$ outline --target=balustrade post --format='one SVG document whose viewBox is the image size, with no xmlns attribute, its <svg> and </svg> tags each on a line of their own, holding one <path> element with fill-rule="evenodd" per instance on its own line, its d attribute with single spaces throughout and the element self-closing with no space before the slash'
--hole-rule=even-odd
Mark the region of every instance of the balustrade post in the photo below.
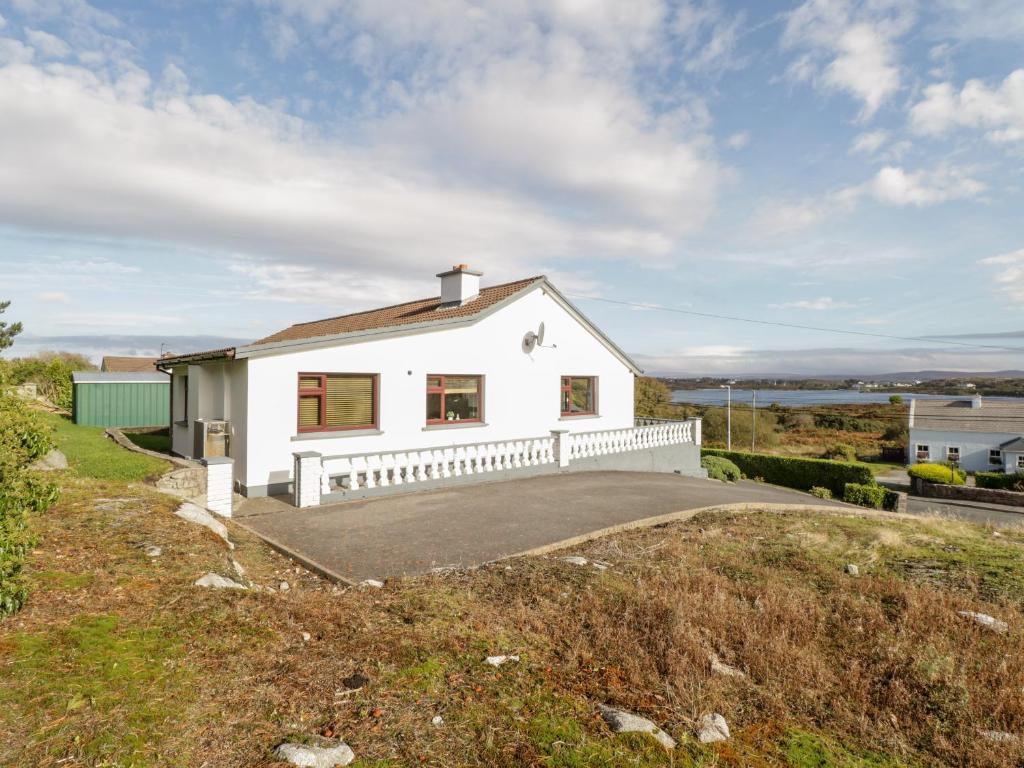
<svg viewBox="0 0 1024 768">
<path fill-rule="evenodd" d="M 312 451 L 293 452 L 294 465 L 293 478 L 293 504 L 299 508 L 319 505 L 321 496 L 321 476 L 323 472 L 322 457 L 320 453 Z"/>
<path fill-rule="evenodd" d="M 572 438 L 567 430 L 551 430 L 552 442 L 552 450 L 553 456 L 559 467 L 567 467 L 570 463 L 570 453 L 572 445 Z"/>
</svg>

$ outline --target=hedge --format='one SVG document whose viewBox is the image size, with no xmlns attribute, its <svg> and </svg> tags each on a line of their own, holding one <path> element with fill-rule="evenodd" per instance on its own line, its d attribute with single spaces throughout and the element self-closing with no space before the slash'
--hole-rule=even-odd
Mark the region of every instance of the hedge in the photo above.
<svg viewBox="0 0 1024 768">
<path fill-rule="evenodd" d="M 701 467 L 707 470 L 709 478 L 729 482 L 736 481 L 742 478 L 742 474 L 736 464 L 726 458 L 708 455 L 701 458 Z"/>
<path fill-rule="evenodd" d="M 957 468 L 949 465 L 930 463 L 914 464 L 908 468 L 908 475 L 912 478 L 917 478 L 934 483 L 954 485 L 964 485 L 966 474 Z"/>
<path fill-rule="evenodd" d="M 844 488 L 843 501 L 874 509 L 883 509 L 894 512 L 898 507 L 899 501 L 899 493 L 880 486 L 851 483 L 847 483 Z"/>
<path fill-rule="evenodd" d="M 828 488 L 834 496 L 841 497 L 847 483 L 874 484 L 873 474 L 870 467 L 861 463 L 807 458 L 789 457 L 766 454 L 730 451 L 719 449 L 702 449 L 702 455 L 728 458 L 748 477 L 762 479 L 769 483 L 807 491 L 816 486 Z"/>
<path fill-rule="evenodd" d="M 1000 472 L 978 472 L 974 474 L 976 487 L 983 488 L 1016 491 L 1020 491 L 1024 490 L 1024 472 L 1018 472 L 1009 474 Z"/>
<path fill-rule="evenodd" d="M 21 607 L 28 594 L 22 574 L 23 565 L 35 541 L 28 521 L 31 514 L 43 512 L 56 500 L 57 487 L 38 473 L 26 469 L 29 464 L 46 453 L 52 447 L 49 432 L 36 413 L 29 410 L 21 399 L 9 391 L 4 369 L 0 368 L 0 617 L 14 613 Z"/>
</svg>

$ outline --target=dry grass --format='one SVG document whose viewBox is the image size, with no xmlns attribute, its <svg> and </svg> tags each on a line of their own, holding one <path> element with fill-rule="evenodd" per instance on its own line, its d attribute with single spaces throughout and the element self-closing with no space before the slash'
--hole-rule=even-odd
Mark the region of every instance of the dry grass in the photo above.
<svg viewBox="0 0 1024 768">
<path fill-rule="evenodd" d="M 606 571 L 566 564 L 554 556 L 522 559 L 469 572 L 395 582 L 383 590 L 338 588 L 301 571 L 238 529 L 236 557 L 256 585 L 291 584 L 289 591 L 209 592 L 190 583 L 209 569 L 231 576 L 227 550 L 207 532 L 172 517 L 173 502 L 144 488 L 68 477 L 63 502 L 38 524 L 44 540 L 30 562 L 34 591 L 27 610 L 0 626 L 0 764 L 26 766 L 265 766 L 280 739 L 322 732 L 343 736 L 361 759 L 360 765 L 576 766 L 683 765 L 770 766 L 1021 765 L 1024 742 L 999 744 L 979 738 L 981 729 L 1024 733 L 1023 534 L 992 532 L 960 523 L 814 514 L 714 513 L 691 521 L 609 537 L 573 551 L 613 565 Z M 671 757 L 647 737 L 614 737 L 595 714 L 598 701 L 618 705 L 648 716 L 683 742 Z M 735 735 L 727 745 L 700 747 L 691 736 L 694 721 L 709 710 L 723 713 Z M 1011 624 L 1007 636 L 988 632 L 955 615 L 961 608 L 992 613 Z M 711 674 L 710 653 L 747 672 L 746 680 Z M 496 670 L 481 663 L 485 654 L 519 653 L 523 660 Z M 363 689 L 349 692 L 341 681 L 358 670 L 371 679 Z M 140 546 L 159 543 L 165 554 L 151 561 Z M 861 565 L 860 579 L 842 574 L 845 562 Z"/>
</svg>

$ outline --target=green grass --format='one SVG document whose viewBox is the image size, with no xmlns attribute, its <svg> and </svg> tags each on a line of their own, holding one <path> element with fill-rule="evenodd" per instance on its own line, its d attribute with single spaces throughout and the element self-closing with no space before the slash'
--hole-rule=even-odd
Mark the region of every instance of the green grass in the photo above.
<svg viewBox="0 0 1024 768">
<path fill-rule="evenodd" d="M 804 731 L 794 730 L 789 733 L 784 746 L 786 760 L 792 768 L 897 768 L 905 764 L 888 757 L 872 753 L 855 753 L 832 739 Z"/>
<path fill-rule="evenodd" d="M 106 436 L 102 428 L 88 427 L 76 425 L 66 418 L 53 414 L 40 414 L 44 421 L 54 428 L 54 440 L 58 449 L 66 455 L 71 469 L 78 476 L 107 481 L 136 482 L 158 476 L 169 468 L 169 464 L 153 457 L 131 452 L 119 446 Z"/>
<path fill-rule="evenodd" d="M 162 432 L 138 433 L 127 433 L 126 431 L 125 435 L 129 440 L 138 446 L 145 449 L 158 452 L 166 453 L 170 453 L 170 436 Z"/>
<path fill-rule="evenodd" d="M 13 635 L 9 678 L 0 689 L 0 702 L 6 710 L 38 722 L 35 738 L 46 744 L 50 755 L 66 755 L 70 750 L 82 756 L 90 764 L 114 765 L 106 760 L 115 753 L 118 765 L 144 766 L 152 763 L 152 734 L 173 728 L 173 714 L 187 697 L 191 675 L 178 662 L 182 655 L 180 640 L 156 627 L 123 626 L 116 616 L 80 614 L 67 625 Z M 63 712 L 65 716 L 53 719 L 54 712 Z M 116 729 L 103 725 L 116 722 Z"/>
</svg>

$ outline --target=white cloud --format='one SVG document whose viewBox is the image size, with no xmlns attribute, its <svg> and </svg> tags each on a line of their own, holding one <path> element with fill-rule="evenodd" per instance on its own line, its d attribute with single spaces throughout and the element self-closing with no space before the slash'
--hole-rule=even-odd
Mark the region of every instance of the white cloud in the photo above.
<svg viewBox="0 0 1024 768">
<path fill-rule="evenodd" d="M 717 1 L 708 0 L 704 2 L 683 2 L 677 10 L 674 22 L 675 30 L 683 37 L 685 54 L 684 70 L 692 72 L 733 70 L 743 67 L 746 61 L 736 53 L 740 30 L 745 18 L 743 11 L 730 16 Z"/>
<path fill-rule="evenodd" d="M 19 64 L 26 64 L 32 61 L 34 54 L 34 50 L 20 41 L 10 38 L 0 37 L 0 66 Z"/>
<path fill-rule="evenodd" d="M 60 291 L 46 291 L 34 294 L 34 298 L 39 301 L 47 303 L 66 303 L 70 301 L 70 297 L 67 293 Z"/>
<path fill-rule="evenodd" d="M 1014 301 L 1020 303 L 1024 303 L 1024 248 L 1016 251 L 985 258 L 980 261 L 981 264 L 995 269 L 995 284 Z"/>
<path fill-rule="evenodd" d="M 4 29 L 7 25 L 7 22 L 5 18 L 4 18 L 2 14 L 0 14 L 0 29 Z"/>
<path fill-rule="evenodd" d="M 951 82 L 936 83 L 925 88 L 924 98 L 911 108 L 909 117 L 911 130 L 921 135 L 942 135 L 955 127 L 968 127 L 986 130 L 986 137 L 992 142 L 1011 142 L 1024 141 L 1024 69 L 1017 69 L 1008 75 L 998 87 L 992 88 L 977 79 L 968 80 L 958 92 Z"/>
<path fill-rule="evenodd" d="M 25 35 L 31 45 L 38 51 L 45 56 L 51 58 L 64 58 L 70 53 L 71 49 L 65 41 L 58 37 L 42 30 L 26 28 Z"/>
<path fill-rule="evenodd" d="M 744 148 L 749 144 L 750 138 L 750 133 L 746 131 L 741 131 L 729 135 L 725 140 L 725 144 L 729 149 L 738 150 Z"/>
<path fill-rule="evenodd" d="M 810 228 L 838 215 L 850 214 L 866 197 L 887 205 L 924 207 L 956 200 L 976 198 L 985 191 L 987 185 L 971 176 L 970 169 L 951 166 L 941 166 L 932 170 L 907 171 L 897 166 L 884 166 L 870 179 L 860 184 L 843 187 L 821 195 L 794 200 L 772 200 L 762 203 L 754 212 L 748 225 L 752 234 L 759 237 L 771 237 L 794 234 Z"/>
<path fill-rule="evenodd" d="M 805 51 L 789 67 L 787 74 L 797 82 L 809 82 L 824 89 L 843 91 L 862 102 L 861 118 L 868 119 L 902 87 L 897 40 L 909 29 L 914 17 L 912 5 L 885 0 L 856 4 L 850 0 L 808 0 L 788 14 L 782 40 L 784 49 Z"/>
<path fill-rule="evenodd" d="M 818 311 L 823 311 L 839 309 L 846 309 L 855 307 L 857 304 L 841 301 L 837 301 L 830 297 L 826 296 L 821 298 L 800 300 L 776 304 L 770 304 L 768 308 L 777 309 L 796 309 Z"/>
<path fill-rule="evenodd" d="M 933 24 L 935 34 L 959 40 L 974 40 L 983 39 L 1005 40 L 1017 42 L 1024 36 L 1024 5 L 1018 0 L 933 0 L 938 17 Z"/>
<path fill-rule="evenodd" d="M 889 139 L 889 135 L 887 131 L 883 130 L 874 131 L 861 133 L 856 136 L 850 148 L 850 153 L 859 153 L 869 155 L 875 154 Z"/>
</svg>

